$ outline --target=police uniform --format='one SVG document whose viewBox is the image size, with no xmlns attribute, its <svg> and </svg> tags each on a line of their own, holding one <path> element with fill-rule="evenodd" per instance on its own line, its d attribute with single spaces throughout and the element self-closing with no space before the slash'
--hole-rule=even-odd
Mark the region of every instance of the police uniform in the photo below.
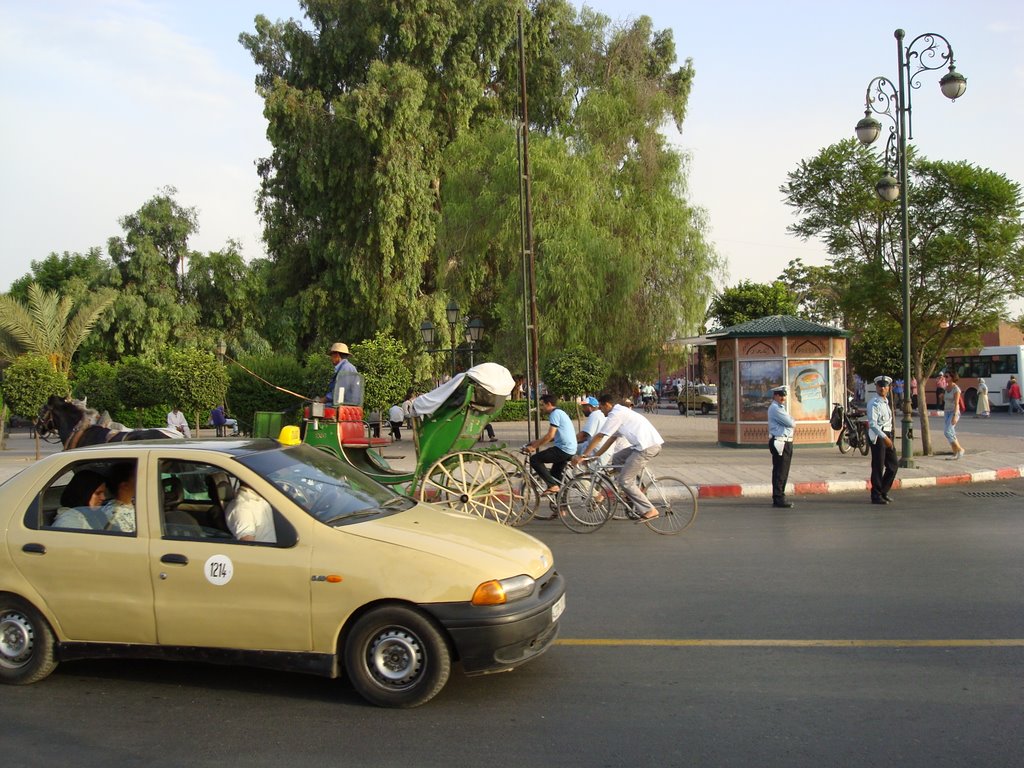
<svg viewBox="0 0 1024 768">
<path fill-rule="evenodd" d="M 871 462 L 871 502 L 875 504 L 887 504 L 891 502 L 888 494 L 897 473 L 898 463 L 895 447 L 893 427 L 893 415 L 887 397 L 876 394 L 868 404 L 868 438 L 870 442 Z M 874 381 L 877 388 L 881 386 L 891 387 L 892 379 L 887 376 L 879 376 Z M 889 438 L 890 445 L 886 445 L 885 437 Z"/>
<path fill-rule="evenodd" d="M 773 506 L 787 508 L 794 505 L 786 500 L 785 491 L 792 458 L 793 439 L 796 422 L 786 409 L 785 404 L 776 399 L 775 394 L 788 395 L 788 387 L 784 385 L 772 390 L 773 397 L 767 413 L 769 438 L 768 445 L 772 458 L 772 478 Z"/>
</svg>

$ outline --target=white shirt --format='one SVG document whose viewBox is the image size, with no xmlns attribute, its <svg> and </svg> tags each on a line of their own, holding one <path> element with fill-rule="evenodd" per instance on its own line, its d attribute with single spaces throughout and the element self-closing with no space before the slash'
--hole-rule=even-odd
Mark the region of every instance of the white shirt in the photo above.
<svg viewBox="0 0 1024 768">
<path fill-rule="evenodd" d="M 892 414 L 887 398 L 875 395 L 868 404 L 868 412 L 869 440 L 874 444 L 878 439 L 886 437 L 886 433 L 893 431 L 893 421 Z"/>
<path fill-rule="evenodd" d="M 601 428 L 599 433 L 603 435 L 617 434 L 628 443 L 631 448 L 641 451 L 664 443 L 663 439 L 651 423 L 646 418 L 632 410 L 621 405 L 615 405 L 610 412 Z"/>
<path fill-rule="evenodd" d="M 276 543 L 276 536 L 271 505 L 262 496 L 245 486 L 240 486 L 235 498 L 229 503 L 224 515 L 229 528 L 236 539 L 252 536 L 254 541 Z"/>
<path fill-rule="evenodd" d="M 187 420 L 181 411 L 172 411 L 167 414 L 167 426 L 172 429 L 175 429 L 183 433 L 185 437 L 191 437 L 190 429 Z"/>
<path fill-rule="evenodd" d="M 400 422 L 404 421 L 405 415 L 403 408 L 399 405 L 393 405 L 389 410 L 389 422 Z"/>
</svg>

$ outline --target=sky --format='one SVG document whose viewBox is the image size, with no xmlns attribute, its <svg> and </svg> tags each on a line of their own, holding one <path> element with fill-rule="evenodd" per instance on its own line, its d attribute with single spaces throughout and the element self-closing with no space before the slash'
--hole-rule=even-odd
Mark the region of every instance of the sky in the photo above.
<svg viewBox="0 0 1024 768">
<path fill-rule="evenodd" d="M 189 247 L 206 253 L 236 240 L 248 259 L 265 256 L 254 200 L 258 187 L 255 161 L 270 154 L 261 102 L 254 89 L 255 65 L 238 41 L 239 33 L 252 31 L 257 13 L 272 19 L 303 18 L 297 0 L 0 0 L 0 145 L 4 161 L 0 179 L 0 291 L 52 252 L 84 252 L 123 232 L 118 222 L 168 185 L 177 189 L 178 204 L 198 210 L 199 229 Z M 670 130 L 669 139 L 689 160 L 689 200 L 707 211 L 711 240 L 728 267 L 720 288 L 745 280 L 773 281 L 793 258 L 824 265 L 828 257 L 818 242 L 803 242 L 785 232 L 795 217 L 778 192 L 790 171 L 828 145 L 848 137 L 863 114 L 865 89 L 875 75 L 897 78 L 895 28 L 906 29 L 908 41 L 928 31 L 944 35 L 953 46 L 958 70 L 968 78 L 967 93 L 954 103 L 942 97 L 937 81 L 944 71 L 924 73 L 913 97 L 913 142 L 927 158 L 974 163 L 1024 184 L 1024 153 L 1020 138 L 1024 115 L 1024 4 L 1017 0 L 862 2 L 744 2 L 684 3 L 677 0 L 593 0 L 586 4 L 617 22 L 650 15 L 656 29 L 672 28 L 679 62 L 692 58 L 696 76 L 682 133 Z"/>
</svg>

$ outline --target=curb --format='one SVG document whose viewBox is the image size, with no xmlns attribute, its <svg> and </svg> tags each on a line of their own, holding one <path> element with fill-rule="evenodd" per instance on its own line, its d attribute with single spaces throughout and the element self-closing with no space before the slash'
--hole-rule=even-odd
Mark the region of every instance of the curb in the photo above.
<svg viewBox="0 0 1024 768">
<path fill-rule="evenodd" d="M 1014 479 L 1024 477 L 1024 466 L 1019 466 L 951 475 L 896 479 L 893 485 L 894 489 L 946 486 Z M 719 485 L 698 485 L 698 498 L 731 498 L 735 497 L 768 498 L 772 497 L 772 488 L 770 484 L 723 484 Z M 861 481 L 807 482 L 791 483 L 787 485 L 787 495 L 817 495 L 870 490 L 870 481 L 866 479 Z"/>
</svg>

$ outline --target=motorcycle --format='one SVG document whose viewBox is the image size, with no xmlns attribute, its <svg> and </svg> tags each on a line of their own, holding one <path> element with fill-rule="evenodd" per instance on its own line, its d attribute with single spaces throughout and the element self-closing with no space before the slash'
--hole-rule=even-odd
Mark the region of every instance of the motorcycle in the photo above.
<svg viewBox="0 0 1024 768">
<path fill-rule="evenodd" d="M 834 403 L 834 408 L 830 420 L 831 427 L 838 431 L 837 446 L 842 454 L 846 454 L 855 449 L 859 450 L 862 455 L 867 455 L 870 449 L 867 431 L 867 426 L 861 418 L 865 412 L 853 408 L 845 409 L 841 403 Z"/>
</svg>

